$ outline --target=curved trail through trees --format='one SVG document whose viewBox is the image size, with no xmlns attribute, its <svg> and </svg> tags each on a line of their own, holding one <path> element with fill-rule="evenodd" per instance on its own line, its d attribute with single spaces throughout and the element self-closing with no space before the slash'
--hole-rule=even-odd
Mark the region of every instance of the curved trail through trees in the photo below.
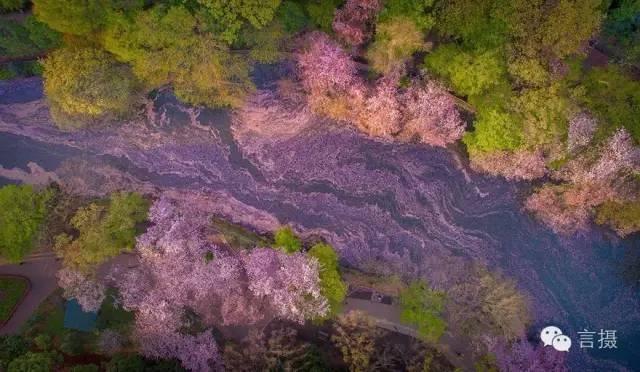
<svg viewBox="0 0 640 372">
<path fill-rule="evenodd" d="M 639 291 L 624 281 L 621 273 L 630 262 L 628 253 L 640 249 L 638 238 L 622 240 L 597 229 L 566 238 L 556 235 L 521 210 L 521 197 L 529 192 L 527 185 L 511 183 L 462 170 L 448 151 L 421 145 L 377 142 L 347 128 L 299 113 L 283 113 L 270 101 L 246 113 L 245 119 L 232 121 L 230 113 L 218 110 L 193 110 L 178 103 L 168 94 L 160 94 L 148 111 L 150 120 L 72 133 L 59 131 L 52 126 L 37 78 L 0 84 L 0 133 L 0 142 L 13 145 L 11 164 L 0 164 L 7 168 L 23 168 L 31 160 L 80 191 L 99 194 L 123 187 L 149 192 L 161 191 L 175 195 L 205 194 L 211 202 L 211 212 L 266 232 L 287 223 L 305 235 L 321 235 L 339 250 L 342 264 L 368 270 L 393 272 L 422 277 L 441 290 L 468 274 L 468 263 L 480 262 L 513 278 L 529 299 L 533 315 L 532 341 L 540 328 L 553 323 L 578 341 L 578 330 L 617 329 L 619 349 L 602 352 L 572 348 L 568 360 L 578 368 L 606 370 L 640 365 Z"/>
<path fill-rule="evenodd" d="M 0 329 L 0 335 L 11 334 L 17 333 L 38 307 L 57 287 L 57 281 L 55 275 L 60 266 L 52 252 L 48 252 L 51 254 L 42 254 L 31 256 L 25 259 L 22 264 L 14 264 L 0 265 L 0 274 L 18 275 L 29 279 L 31 283 L 31 287 L 26 296 L 19 305 L 10 319 Z"/>
</svg>

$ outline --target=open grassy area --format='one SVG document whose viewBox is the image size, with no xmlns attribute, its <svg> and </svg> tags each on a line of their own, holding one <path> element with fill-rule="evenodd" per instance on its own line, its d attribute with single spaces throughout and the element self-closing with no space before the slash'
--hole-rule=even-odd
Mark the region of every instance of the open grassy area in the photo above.
<svg viewBox="0 0 640 372">
<path fill-rule="evenodd" d="M 16 304 L 25 296 L 28 289 L 28 283 L 26 279 L 14 277 L 0 277 L 0 323 L 2 323 L 9 319 Z"/>
</svg>

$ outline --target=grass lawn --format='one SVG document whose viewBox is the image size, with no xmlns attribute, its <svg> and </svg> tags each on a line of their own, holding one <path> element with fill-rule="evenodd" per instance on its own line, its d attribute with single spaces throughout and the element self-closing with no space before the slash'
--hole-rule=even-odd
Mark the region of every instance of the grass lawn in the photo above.
<svg viewBox="0 0 640 372">
<path fill-rule="evenodd" d="M 23 297 L 26 293 L 28 286 L 28 282 L 24 279 L 12 277 L 0 277 L 0 323 L 4 322 L 12 315 L 12 311 L 14 307 Z"/>
</svg>

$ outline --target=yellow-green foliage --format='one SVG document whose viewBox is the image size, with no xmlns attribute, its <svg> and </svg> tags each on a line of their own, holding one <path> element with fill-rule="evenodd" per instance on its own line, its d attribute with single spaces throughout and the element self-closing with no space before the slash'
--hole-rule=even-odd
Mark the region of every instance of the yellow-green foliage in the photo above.
<svg viewBox="0 0 640 372">
<path fill-rule="evenodd" d="M 525 90 L 514 101 L 514 109 L 519 113 L 523 120 L 523 133 L 526 144 L 532 148 L 537 148 L 561 145 L 566 140 L 566 136 L 568 124 L 567 115 L 569 104 L 560 87 L 557 83 L 549 87 Z"/>
<path fill-rule="evenodd" d="M 170 8 L 156 7 L 138 14 L 133 21 L 123 16 L 108 27 L 104 35 L 104 46 L 121 60 L 132 63 L 134 73 L 152 89 L 172 82 L 177 96 L 188 103 L 212 106 L 237 106 L 241 104 L 245 96 L 255 88 L 249 78 L 249 69 L 246 59 L 231 54 L 225 45 L 214 40 L 211 34 L 202 31 L 197 19 L 185 8 L 180 6 Z"/>
<path fill-rule="evenodd" d="M 549 73 L 539 60 L 534 58 L 520 58 L 509 62 L 508 67 L 508 71 L 518 84 L 528 86 L 538 87 L 543 86 L 548 83 L 550 78 Z"/>
<path fill-rule="evenodd" d="M 320 283 L 322 295 L 326 297 L 330 306 L 330 312 L 327 317 L 331 317 L 340 312 L 342 304 L 347 292 L 347 286 L 342 280 L 339 270 L 338 263 L 338 257 L 334 249 L 330 245 L 320 243 L 315 245 L 309 250 L 308 254 L 318 260 L 320 268 Z"/>
<path fill-rule="evenodd" d="M 101 0 L 33 0 L 34 6 L 34 13 L 38 19 L 49 25 L 53 29 L 63 33 L 67 33 L 77 35 L 88 35 L 98 30 L 103 24 L 105 15 Z"/>
<path fill-rule="evenodd" d="M 499 110 L 492 109 L 480 111 L 474 124 L 474 131 L 465 134 L 463 140 L 472 156 L 476 152 L 489 152 L 499 150 L 513 150 L 519 147 L 523 143 L 521 122 L 513 115 Z"/>
<path fill-rule="evenodd" d="M 290 226 L 284 226 L 275 231 L 274 241 L 274 247 L 283 251 L 290 254 L 300 251 L 301 245 L 300 241 L 293 231 Z"/>
<path fill-rule="evenodd" d="M 424 48 L 424 35 L 416 25 L 408 18 L 401 16 L 397 16 L 377 25 L 376 33 L 374 41 L 368 50 L 367 55 L 374 70 L 382 73 L 386 73 L 392 70 L 393 68 L 403 64 L 412 54 Z"/>
<path fill-rule="evenodd" d="M 90 119 L 102 117 L 108 114 L 122 115 L 127 113 L 135 100 L 138 85 L 129 67 L 116 61 L 110 54 L 99 49 L 89 48 L 64 48 L 51 53 L 44 61 L 44 88 L 53 110 L 70 116 Z M 60 126 L 68 126 L 68 122 L 57 121 Z"/>
<path fill-rule="evenodd" d="M 28 185 L 17 186 L 15 185 L 8 185 L 0 188 L 0 255 L 9 261 L 16 262 L 20 261 L 32 248 L 35 240 L 40 232 L 47 213 L 47 203 L 53 194 L 48 191 L 38 192 Z"/>
<path fill-rule="evenodd" d="M 597 208 L 596 221 L 599 224 L 605 224 L 610 226 L 623 237 L 634 232 L 640 231 L 640 201 L 632 201 L 623 203 L 614 201 L 609 201 L 604 203 Z"/>
<path fill-rule="evenodd" d="M 497 49 L 478 52 L 468 52 L 452 44 L 448 44 L 438 48 L 425 58 L 425 64 L 428 68 L 446 79 L 453 87 L 455 91 L 463 95 L 478 95 L 505 79 L 506 72 L 501 51 Z"/>
<path fill-rule="evenodd" d="M 81 270 L 87 270 L 117 255 L 123 251 L 129 251 L 133 249 L 137 232 L 138 224 L 147 220 L 148 202 L 139 195 L 134 193 L 116 193 L 111 196 L 108 204 L 93 203 L 86 207 L 80 208 L 71 220 L 72 225 L 77 231 L 77 239 L 66 234 L 62 234 L 56 237 L 55 251 L 64 258 L 64 265 L 70 267 Z"/>
<path fill-rule="evenodd" d="M 558 57 L 562 58 L 580 50 L 582 43 L 590 38 L 599 28 L 603 16 L 600 9 L 603 0 L 559 0 L 548 14 L 542 27 L 537 30 L 541 35 L 542 45 L 547 49 L 551 51 Z"/>
</svg>

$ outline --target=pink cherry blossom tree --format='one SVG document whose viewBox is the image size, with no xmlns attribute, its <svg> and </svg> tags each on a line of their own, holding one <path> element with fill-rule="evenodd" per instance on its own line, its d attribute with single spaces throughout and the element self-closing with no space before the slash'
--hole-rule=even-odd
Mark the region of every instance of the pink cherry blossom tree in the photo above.
<svg viewBox="0 0 640 372">
<path fill-rule="evenodd" d="M 434 82 L 428 82 L 424 86 L 414 82 L 402 98 L 404 105 L 404 123 L 403 136 L 407 137 L 418 136 L 423 143 L 438 146 L 443 146 L 456 141 L 462 137 L 465 127 L 459 113 L 456 108 L 453 98 Z"/>
<path fill-rule="evenodd" d="M 84 311 L 89 312 L 95 312 L 99 309 L 105 297 L 105 287 L 100 283 L 77 271 L 67 268 L 63 268 L 57 272 L 58 284 L 64 291 L 63 296 L 68 299 L 76 299 Z"/>
<path fill-rule="evenodd" d="M 206 240 L 206 230 L 210 220 L 208 213 L 199 209 L 196 203 L 178 202 L 163 196 L 153 204 L 149 212 L 149 219 L 153 224 L 138 239 L 137 248 L 140 258 L 140 266 L 132 270 L 113 270 L 109 278 L 119 289 L 122 306 L 136 312 L 136 324 L 134 334 L 145 355 L 156 358 L 179 358 L 187 369 L 207 371 L 220 366 L 220 359 L 216 345 L 209 331 L 196 335 L 181 334 L 183 315 L 186 309 L 194 310 L 206 325 L 251 324 L 271 316 L 301 322 L 308 318 L 324 315 L 327 310 L 327 301 L 320 293 L 317 261 L 302 254 L 289 255 L 272 249 L 258 248 L 240 253 L 228 251 Z M 213 259 L 204 259 L 208 251 Z"/>
<path fill-rule="evenodd" d="M 501 151 L 474 154 L 472 158 L 471 166 L 476 170 L 503 177 L 510 180 L 532 180 L 540 178 L 547 174 L 547 170 L 544 157 L 542 151 L 517 150 L 513 152 Z"/>
<path fill-rule="evenodd" d="M 368 40 L 371 36 L 373 27 L 372 22 L 375 16 L 379 11 L 382 3 L 378 0 L 348 0 L 342 8 L 336 11 L 333 23 L 333 29 L 339 37 L 347 43 L 356 46 L 361 44 Z"/>
<path fill-rule="evenodd" d="M 308 258 L 302 253 L 287 255 L 281 251 L 268 248 L 257 248 L 248 253 L 243 254 L 242 258 L 249 282 L 249 288 L 254 295 L 259 298 L 266 298 L 275 310 L 278 317 L 303 323 L 305 319 L 326 315 L 328 308 L 328 302 L 320 293 L 318 264 L 317 260 Z"/>
<path fill-rule="evenodd" d="M 314 32 L 307 37 L 307 46 L 297 57 L 297 63 L 304 88 L 312 93 L 319 94 L 326 92 L 335 94 L 348 91 L 352 86 L 362 84 L 357 77 L 357 68 L 356 64 L 346 52 L 326 34 L 319 32 Z"/>
<path fill-rule="evenodd" d="M 375 137 L 390 138 L 401 130 L 403 112 L 401 104 L 398 99 L 399 95 L 398 84 L 398 79 L 394 76 L 387 76 L 380 79 L 372 90 L 372 93 L 366 98 L 364 106 L 360 109 L 356 119 L 356 123 L 359 128 L 366 133 Z"/>
</svg>

